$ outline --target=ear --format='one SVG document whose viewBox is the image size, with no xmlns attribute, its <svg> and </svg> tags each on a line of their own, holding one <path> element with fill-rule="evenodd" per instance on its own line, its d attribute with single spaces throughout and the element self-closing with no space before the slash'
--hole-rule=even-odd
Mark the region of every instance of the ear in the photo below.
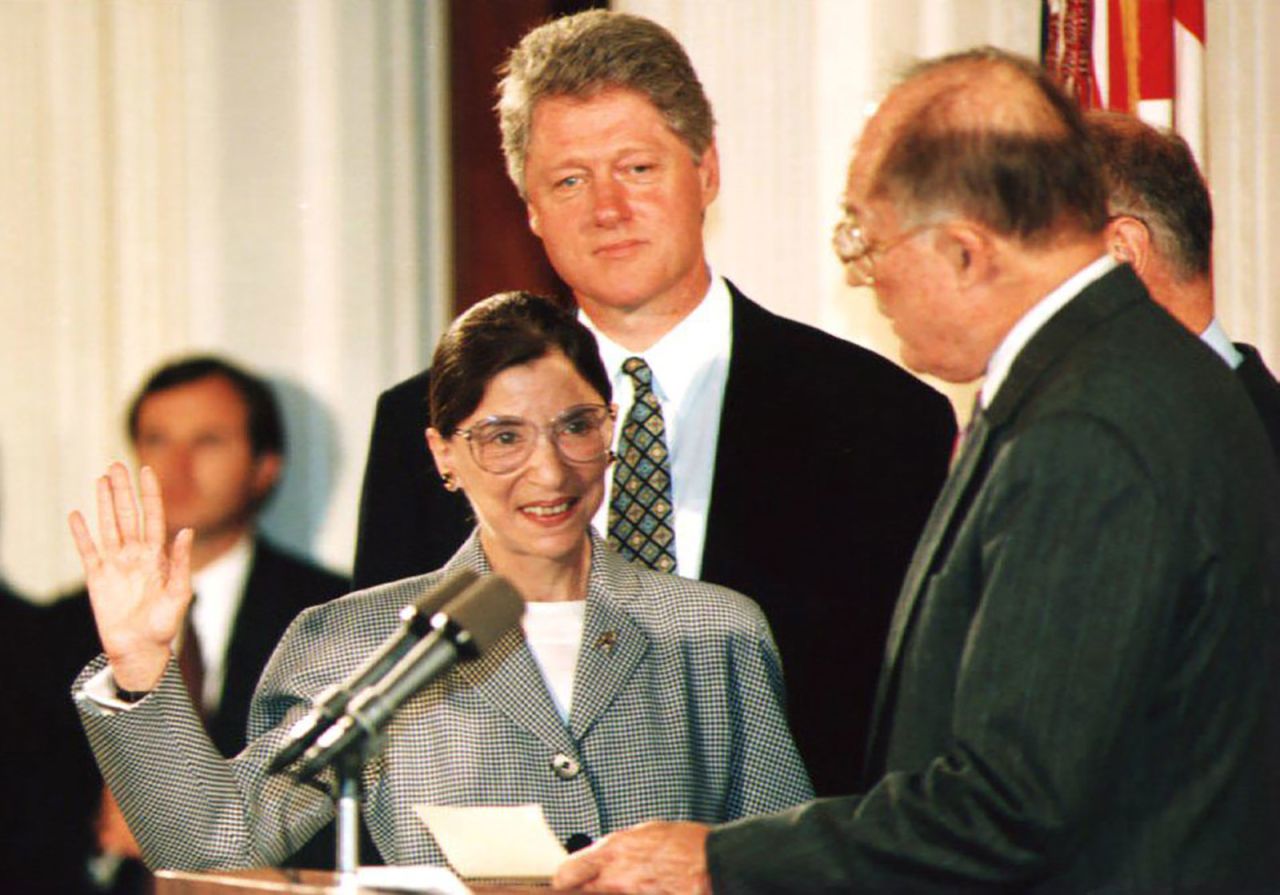
<svg viewBox="0 0 1280 895">
<path fill-rule="evenodd" d="M 611 447 L 614 443 L 614 436 L 619 416 L 620 411 L 616 402 L 610 402 L 608 406 L 612 412 L 607 426 L 608 430 L 607 440 Z"/>
<path fill-rule="evenodd" d="M 532 233 L 541 240 L 542 236 L 538 214 L 532 203 L 527 200 L 525 201 L 528 225 Z"/>
<path fill-rule="evenodd" d="M 701 186 L 702 200 L 701 204 L 704 212 L 718 195 L 720 180 L 718 152 L 714 138 L 697 163 L 697 168 Z"/>
<path fill-rule="evenodd" d="M 1146 224 L 1137 218 L 1121 214 L 1109 222 L 1105 231 L 1108 251 L 1117 261 L 1129 263 L 1140 276 L 1144 274 L 1152 259 L 1151 234 Z"/>
<path fill-rule="evenodd" d="M 425 440 L 434 460 L 437 470 L 442 477 L 450 473 L 456 474 L 452 456 L 453 446 L 449 439 L 445 439 L 434 427 L 428 427 L 425 431 Z"/>
<path fill-rule="evenodd" d="M 279 479 L 283 469 L 283 459 L 281 454 L 268 452 L 261 455 L 255 459 L 251 487 L 256 500 L 262 500 L 272 491 Z"/>
<path fill-rule="evenodd" d="M 940 249 L 943 256 L 949 263 L 960 286 L 966 288 L 987 280 L 995 269 L 995 247 L 989 233 L 981 227 L 962 219 L 943 225 L 935 238 L 941 241 Z"/>
</svg>

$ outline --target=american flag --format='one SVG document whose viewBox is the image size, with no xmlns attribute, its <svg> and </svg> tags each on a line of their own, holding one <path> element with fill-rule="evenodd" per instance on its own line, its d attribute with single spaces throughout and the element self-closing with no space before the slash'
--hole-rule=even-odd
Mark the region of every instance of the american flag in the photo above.
<svg viewBox="0 0 1280 895">
<path fill-rule="evenodd" d="M 1206 30 L 1204 0 L 1042 0 L 1042 62 L 1060 83 L 1086 107 L 1127 111 L 1156 126 L 1173 128 L 1187 140 L 1203 170 L 1205 165 L 1206 127 L 1204 64 Z"/>
</svg>

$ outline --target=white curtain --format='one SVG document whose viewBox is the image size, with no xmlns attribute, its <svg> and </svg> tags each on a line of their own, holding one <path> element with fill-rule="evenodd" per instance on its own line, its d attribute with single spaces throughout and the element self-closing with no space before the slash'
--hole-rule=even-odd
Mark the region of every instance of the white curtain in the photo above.
<svg viewBox="0 0 1280 895">
<path fill-rule="evenodd" d="M 92 481 L 111 458 L 128 456 L 121 417 L 128 398 L 149 369 L 174 354 L 208 350 L 224 353 L 269 376 L 282 395 L 291 442 L 285 483 L 266 516 L 265 527 L 290 545 L 349 568 L 361 470 L 375 394 L 424 365 L 443 320 L 447 274 L 444 132 L 439 120 L 444 101 L 443 4 L 414 0 L 151 0 L 2 0 L 0 9 L 0 233 L 0 403 L 5 423 L 0 432 L 0 570 L 20 591 L 43 598 L 80 577 L 64 519 L 70 507 L 92 508 Z"/>
</svg>

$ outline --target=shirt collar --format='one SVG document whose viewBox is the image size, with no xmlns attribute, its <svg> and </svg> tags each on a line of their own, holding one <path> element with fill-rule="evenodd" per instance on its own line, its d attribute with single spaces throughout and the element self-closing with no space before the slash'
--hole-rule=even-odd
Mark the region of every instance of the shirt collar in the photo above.
<svg viewBox="0 0 1280 895">
<path fill-rule="evenodd" d="M 253 539 L 247 532 L 228 550 L 192 576 L 192 588 L 199 596 L 194 608 L 196 625 L 200 628 L 202 619 L 214 617 L 227 617 L 233 614 L 239 603 L 248 577 L 252 556 Z"/>
<path fill-rule="evenodd" d="M 1210 322 L 1208 326 L 1200 335 L 1201 340 L 1216 352 L 1228 365 L 1233 370 L 1238 368 L 1245 358 L 1232 342 L 1225 330 L 1215 316 Z"/>
<path fill-rule="evenodd" d="M 1000 387 L 1006 379 L 1015 359 L 1030 340 L 1054 315 L 1089 285 L 1118 266 L 1118 262 L 1108 254 L 1100 257 L 1074 274 L 1030 308 L 1007 333 L 988 362 L 986 376 L 980 391 L 980 406 L 990 407 Z"/>
<path fill-rule="evenodd" d="M 719 358 L 728 356 L 732 337 L 732 302 L 727 283 L 712 272 L 709 291 L 690 313 L 653 345 L 641 352 L 631 351 L 618 344 L 596 327 L 588 316 L 579 312 L 579 318 L 596 336 L 602 360 L 615 385 L 623 378 L 622 365 L 626 358 L 642 356 L 654 372 L 654 391 L 661 402 L 681 402 L 702 370 Z"/>
</svg>

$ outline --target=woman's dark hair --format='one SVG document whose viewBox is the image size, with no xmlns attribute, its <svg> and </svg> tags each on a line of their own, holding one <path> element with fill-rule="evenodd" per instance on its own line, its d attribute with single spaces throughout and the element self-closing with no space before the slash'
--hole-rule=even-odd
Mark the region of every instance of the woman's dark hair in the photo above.
<svg viewBox="0 0 1280 895">
<path fill-rule="evenodd" d="M 517 291 L 496 294 L 474 305 L 454 321 L 437 346 L 431 366 L 429 396 L 431 424 L 444 437 L 449 438 L 480 403 L 490 381 L 503 370 L 537 360 L 558 349 L 569 359 L 577 373 L 599 393 L 605 404 L 611 400 L 611 386 L 592 333 L 572 314 L 545 298 L 527 292 Z"/>
</svg>

